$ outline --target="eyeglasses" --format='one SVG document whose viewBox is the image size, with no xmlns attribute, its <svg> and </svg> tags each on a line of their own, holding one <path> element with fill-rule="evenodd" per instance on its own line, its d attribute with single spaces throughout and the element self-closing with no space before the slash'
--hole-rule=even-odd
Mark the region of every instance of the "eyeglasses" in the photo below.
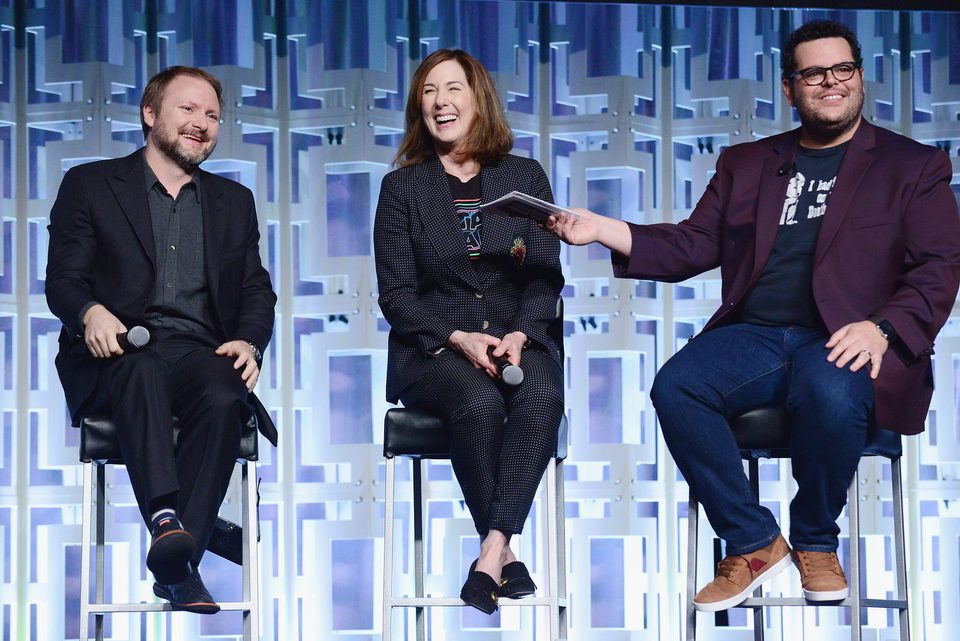
<svg viewBox="0 0 960 641">
<path fill-rule="evenodd" d="M 830 71 L 835 79 L 839 82 L 843 82 L 851 79 L 855 73 L 860 67 L 854 62 L 843 62 L 827 67 L 811 67 L 796 71 L 789 75 L 788 79 L 792 81 L 799 77 L 806 86 L 819 86 L 825 82 L 827 71 Z"/>
</svg>

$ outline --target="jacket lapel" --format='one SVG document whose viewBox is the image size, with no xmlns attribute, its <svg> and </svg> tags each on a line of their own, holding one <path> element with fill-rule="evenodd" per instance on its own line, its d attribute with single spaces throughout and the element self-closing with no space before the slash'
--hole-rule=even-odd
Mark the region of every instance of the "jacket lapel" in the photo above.
<svg viewBox="0 0 960 641">
<path fill-rule="evenodd" d="M 792 172 L 782 174 L 781 169 L 785 164 L 793 166 L 799 139 L 799 130 L 794 130 L 791 134 L 783 137 L 775 146 L 772 153 L 765 161 L 762 169 L 756 211 L 756 231 L 755 254 L 752 273 L 747 287 L 752 287 L 764 268 L 772 250 L 778 230 L 787 188 Z"/>
<path fill-rule="evenodd" d="M 122 159 L 113 175 L 107 178 L 108 185 L 117 200 L 121 210 L 131 226 L 144 252 L 147 256 L 152 266 L 156 268 L 156 253 L 149 209 L 143 163 L 143 148 Z"/>
<path fill-rule="evenodd" d="M 220 257 L 227 229 L 229 213 L 226 206 L 223 191 L 217 187 L 210 174 L 202 170 L 198 170 L 198 176 L 201 198 L 203 233 L 204 261 L 208 287 L 213 301 L 217 300 L 219 277 Z"/>
<path fill-rule="evenodd" d="M 817 242 L 814 260 L 814 268 L 820 262 L 837 233 L 851 206 L 854 196 L 869 168 L 874 161 L 875 128 L 865 120 L 861 120 L 859 127 L 850 142 L 840 166 L 834 188 L 830 195 Z"/>
<path fill-rule="evenodd" d="M 446 266 L 462 279 L 475 288 L 480 286 L 482 280 L 478 271 L 471 262 L 466 250 L 463 234 L 457 223 L 452 202 L 452 196 L 446 175 L 438 158 L 434 157 L 417 167 L 416 183 L 425 185 L 425 188 L 417 191 L 416 197 L 419 212 L 423 226 L 438 256 L 442 258 Z M 481 242 L 486 245 L 486 228 Z"/>
<path fill-rule="evenodd" d="M 519 235 L 521 220 L 497 214 L 488 214 L 484 211 L 480 271 L 484 279 L 502 271 L 502 262 L 509 257 L 513 240 Z M 500 161 L 482 170 L 481 203 L 488 203 L 512 191 L 508 187 L 508 182 Z"/>
</svg>

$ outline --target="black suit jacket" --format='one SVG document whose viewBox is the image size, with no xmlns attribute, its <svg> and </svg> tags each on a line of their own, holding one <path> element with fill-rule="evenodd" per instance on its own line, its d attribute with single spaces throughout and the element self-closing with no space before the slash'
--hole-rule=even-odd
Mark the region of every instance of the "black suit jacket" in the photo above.
<svg viewBox="0 0 960 641">
<path fill-rule="evenodd" d="M 481 254 L 477 262 L 469 259 L 447 179 L 440 161 L 434 157 L 430 161 L 394 170 L 382 182 L 374 230 L 374 241 L 381 310 L 391 326 L 388 349 L 387 399 L 395 403 L 400 392 L 423 376 L 440 359 L 454 356 L 449 349 L 435 355 L 454 331 L 484 332 L 497 337 L 519 330 L 560 364 L 560 347 L 550 327 L 555 321 L 563 280 L 559 260 L 559 240 L 529 220 L 484 213 Z M 552 192 L 544 171 L 537 161 L 509 155 L 481 170 L 481 197 L 484 204 L 515 190 L 552 202 Z"/>
<path fill-rule="evenodd" d="M 84 404 L 95 392 L 100 363 L 88 353 L 79 324 L 79 313 L 89 302 L 100 302 L 128 327 L 144 323 L 145 308 L 154 286 L 156 258 L 144 173 L 144 156 L 143 148 L 124 158 L 90 163 L 71 168 L 64 177 L 50 216 L 46 292 L 48 306 L 63 324 L 56 364 L 74 422 L 78 421 Z M 205 268 L 218 340 L 246 339 L 264 350 L 273 332 L 275 297 L 267 271 L 262 266 L 258 249 L 259 231 L 253 196 L 249 189 L 233 181 L 200 170 Z M 261 431 L 275 445 L 277 440 L 276 429 L 253 394 L 249 397 L 259 416 Z"/>
</svg>

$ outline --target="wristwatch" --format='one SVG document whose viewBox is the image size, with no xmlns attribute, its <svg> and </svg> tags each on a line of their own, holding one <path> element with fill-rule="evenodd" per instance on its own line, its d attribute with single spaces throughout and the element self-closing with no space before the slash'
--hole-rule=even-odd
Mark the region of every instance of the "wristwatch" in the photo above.
<svg viewBox="0 0 960 641">
<path fill-rule="evenodd" d="M 867 319 L 874 323 L 878 331 L 888 343 L 892 343 L 897 337 L 896 331 L 888 321 L 880 317 L 872 315 Z"/>
<path fill-rule="evenodd" d="M 259 365 L 262 361 L 262 353 L 260 349 L 256 344 L 251 341 L 246 341 L 252 348 L 255 360 Z"/>
</svg>

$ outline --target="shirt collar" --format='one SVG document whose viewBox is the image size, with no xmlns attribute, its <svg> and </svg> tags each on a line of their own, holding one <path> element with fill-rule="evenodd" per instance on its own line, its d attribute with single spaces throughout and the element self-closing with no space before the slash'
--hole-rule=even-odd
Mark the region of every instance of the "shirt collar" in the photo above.
<svg viewBox="0 0 960 641">
<path fill-rule="evenodd" d="M 148 193 L 157 187 L 162 194 L 169 194 L 145 159 L 143 163 L 144 169 L 144 175 Z M 189 182 L 184 185 L 184 187 L 193 185 L 191 190 L 197 203 L 200 203 L 199 179 L 200 171 L 195 171 Z"/>
</svg>

